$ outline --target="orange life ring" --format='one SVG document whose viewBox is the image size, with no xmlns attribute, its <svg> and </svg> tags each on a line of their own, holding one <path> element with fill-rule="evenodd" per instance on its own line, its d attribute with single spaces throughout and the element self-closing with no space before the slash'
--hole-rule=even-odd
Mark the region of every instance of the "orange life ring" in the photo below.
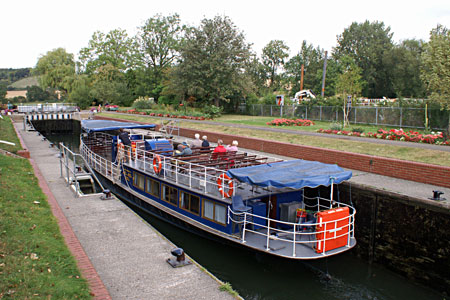
<svg viewBox="0 0 450 300">
<path fill-rule="evenodd" d="M 162 164 L 161 159 L 159 155 L 155 155 L 153 159 L 153 168 L 156 174 L 159 174 L 162 168 Z"/>
<path fill-rule="evenodd" d="M 220 175 L 217 181 L 218 188 L 222 196 L 226 198 L 230 198 L 233 194 L 233 191 L 234 187 L 233 180 L 226 174 L 224 173 Z M 223 187 L 223 183 L 227 184 L 228 186 L 228 192 L 225 192 L 225 190 Z"/>
</svg>

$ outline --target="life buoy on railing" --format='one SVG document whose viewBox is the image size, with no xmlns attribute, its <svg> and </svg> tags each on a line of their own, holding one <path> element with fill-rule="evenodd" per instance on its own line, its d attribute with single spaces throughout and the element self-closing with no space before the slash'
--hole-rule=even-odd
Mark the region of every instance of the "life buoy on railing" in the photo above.
<svg viewBox="0 0 450 300">
<path fill-rule="evenodd" d="M 162 168 L 162 166 L 161 157 L 159 155 L 155 155 L 153 159 L 153 168 L 156 174 L 159 174 Z"/>
<path fill-rule="evenodd" d="M 131 142 L 132 160 L 133 159 L 137 158 L 136 157 L 136 142 Z"/>
<path fill-rule="evenodd" d="M 224 173 L 220 175 L 217 181 L 218 188 L 222 196 L 226 198 L 230 198 L 233 194 L 233 191 L 234 187 L 233 180 L 226 174 Z M 228 185 L 228 192 L 225 192 L 224 185 Z"/>
</svg>

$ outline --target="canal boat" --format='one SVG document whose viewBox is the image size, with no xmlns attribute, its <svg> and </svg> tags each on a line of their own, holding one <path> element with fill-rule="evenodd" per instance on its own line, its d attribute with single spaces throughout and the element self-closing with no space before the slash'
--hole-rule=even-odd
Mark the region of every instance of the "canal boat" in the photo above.
<svg viewBox="0 0 450 300">
<path fill-rule="evenodd" d="M 351 249 L 357 244 L 354 234 L 355 207 L 333 196 L 335 186 L 351 178 L 352 172 L 333 165 L 303 160 L 284 160 L 243 151 L 220 153 L 214 153 L 213 148 L 194 148 L 192 155 L 174 156 L 174 140 L 155 131 L 155 125 L 105 120 L 83 120 L 80 144 L 80 153 L 90 168 L 99 174 L 108 189 L 130 203 L 153 215 L 192 231 L 198 232 L 260 252 L 290 259 L 317 259 L 338 254 Z M 322 186 L 330 186 L 330 197 L 307 197 L 304 189 L 314 189 Z M 127 131 L 132 145 L 124 145 L 118 135 L 123 130 Z"/>
</svg>

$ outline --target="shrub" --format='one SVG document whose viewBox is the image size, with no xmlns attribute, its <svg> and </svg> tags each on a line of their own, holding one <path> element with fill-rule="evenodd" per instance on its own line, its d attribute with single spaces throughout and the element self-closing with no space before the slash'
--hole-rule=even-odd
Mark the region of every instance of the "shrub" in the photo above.
<svg viewBox="0 0 450 300">
<path fill-rule="evenodd" d="M 338 123 L 331 123 L 330 128 L 332 130 L 334 130 L 341 131 L 343 128 L 342 124 Z"/>
<path fill-rule="evenodd" d="M 359 127 L 355 128 L 352 128 L 351 131 L 353 132 L 364 133 L 364 129 Z"/>
<path fill-rule="evenodd" d="M 220 117 L 223 110 L 223 109 L 224 108 L 213 105 L 205 105 L 205 107 L 203 109 L 203 113 L 205 114 L 206 118 L 211 118 Z"/>
<path fill-rule="evenodd" d="M 138 97 L 133 103 L 132 107 L 136 108 L 137 109 L 150 109 L 154 103 L 154 99 L 153 98 L 145 97 Z"/>
</svg>

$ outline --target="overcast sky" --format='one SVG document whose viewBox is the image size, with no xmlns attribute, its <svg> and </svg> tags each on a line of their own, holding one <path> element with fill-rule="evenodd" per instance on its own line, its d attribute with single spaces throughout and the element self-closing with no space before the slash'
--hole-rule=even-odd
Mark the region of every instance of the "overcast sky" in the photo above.
<svg viewBox="0 0 450 300">
<path fill-rule="evenodd" d="M 39 57 L 56 48 L 61 47 L 76 57 L 80 49 L 87 46 L 92 34 L 98 30 L 104 32 L 119 28 L 126 30 L 129 36 L 133 36 L 144 21 L 158 13 L 165 15 L 176 13 L 180 15 L 182 23 L 197 26 L 202 18 L 212 18 L 217 15 L 227 15 L 245 35 L 248 42 L 253 44 L 253 50 L 259 54 L 264 46 L 273 39 L 283 40 L 289 47 L 291 56 L 297 54 L 303 40 L 329 51 L 336 45 L 336 37 L 354 22 L 379 21 L 390 27 L 394 42 L 414 38 L 429 41 L 429 31 L 439 23 L 450 29 L 450 0 L 405 1 L 401 0 L 354 1 L 318 0 L 314 1 L 288 0 L 257 1 L 233 0 L 214 1 L 192 0 L 120 0 L 7 0 L 0 3 L 0 68 L 11 68 L 34 67 Z"/>
</svg>

